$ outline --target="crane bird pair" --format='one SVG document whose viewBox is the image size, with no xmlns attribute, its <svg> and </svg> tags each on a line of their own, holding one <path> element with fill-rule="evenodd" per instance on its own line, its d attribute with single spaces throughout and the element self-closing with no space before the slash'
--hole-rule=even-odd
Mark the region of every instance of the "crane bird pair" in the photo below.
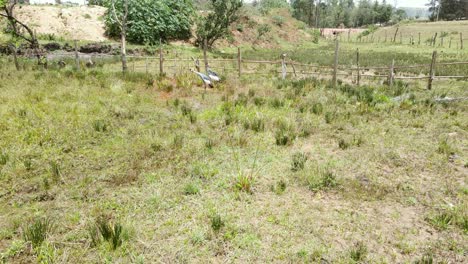
<svg viewBox="0 0 468 264">
<path fill-rule="evenodd" d="M 211 88 L 215 87 L 214 86 L 214 82 L 217 82 L 221 80 L 221 79 L 217 73 L 208 68 L 207 71 L 207 75 L 203 73 L 192 70 L 191 71 L 198 75 L 202 80 L 206 89 L 207 85 L 208 86 Z"/>
</svg>

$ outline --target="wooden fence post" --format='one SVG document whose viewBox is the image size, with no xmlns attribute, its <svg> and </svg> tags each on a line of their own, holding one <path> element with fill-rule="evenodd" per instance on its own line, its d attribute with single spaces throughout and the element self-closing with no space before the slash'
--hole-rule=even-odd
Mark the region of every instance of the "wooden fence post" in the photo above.
<svg viewBox="0 0 468 264">
<path fill-rule="evenodd" d="M 393 59 L 390 67 L 389 78 L 389 86 L 392 87 L 394 82 L 394 68 L 395 60 Z"/>
<path fill-rule="evenodd" d="M 14 61 L 15 67 L 17 71 L 20 71 L 20 67 L 17 56 L 17 51 L 16 47 L 12 44 L 11 43 L 10 48 Z"/>
<path fill-rule="evenodd" d="M 200 69 L 200 62 L 198 58 L 195 60 L 195 67 L 197 72 L 201 72 Z"/>
<path fill-rule="evenodd" d="M 436 32 L 433 38 L 433 41 L 432 46 L 435 47 L 438 33 Z"/>
<path fill-rule="evenodd" d="M 463 49 L 463 37 L 461 32 L 460 35 L 460 49 Z"/>
<path fill-rule="evenodd" d="M 432 60 L 431 63 L 429 76 L 427 89 L 430 90 L 432 89 L 432 83 L 434 79 L 435 73 L 435 67 L 437 55 L 437 51 L 434 51 L 432 56 Z"/>
<path fill-rule="evenodd" d="M 338 40 L 334 40 L 336 41 L 335 51 L 334 64 L 333 81 L 333 87 L 336 88 L 337 86 L 337 78 L 338 64 L 339 42 Z"/>
<path fill-rule="evenodd" d="M 163 53 L 162 42 L 160 38 L 159 57 L 159 65 L 160 63 L 159 71 L 159 75 L 162 76 L 164 75 L 164 71 L 163 64 L 164 60 Z"/>
<path fill-rule="evenodd" d="M 241 48 L 239 46 L 238 49 L 237 59 L 238 67 L 238 77 L 240 78 L 242 74 L 242 68 L 241 64 L 242 60 Z"/>
<path fill-rule="evenodd" d="M 204 58 L 205 70 L 206 74 L 208 72 L 209 64 L 208 66 L 207 51 L 207 40 L 205 37 L 203 45 L 203 54 Z"/>
<path fill-rule="evenodd" d="M 394 35 L 393 42 L 396 43 L 396 39 L 399 29 L 399 27 L 397 27 L 397 28 Z"/>
<path fill-rule="evenodd" d="M 385 30 L 385 39 L 384 41 L 386 44 L 387 40 L 387 30 Z"/>
<path fill-rule="evenodd" d="M 421 34 L 419 31 L 418 36 L 418 45 L 422 44 L 421 43 Z"/>
<path fill-rule="evenodd" d="M 357 72 L 357 84 L 359 87 L 360 83 L 360 76 L 361 78 L 360 73 L 359 58 L 360 53 L 359 55 L 359 49 L 357 49 L 356 56 Z"/>
<path fill-rule="evenodd" d="M 400 32 L 400 44 L 404 43 L 402 41 L 402 32 Z"/>
<path fill-rule="evenodd" d="M 79 72 L 80 70 L 80 61 L 79 57 L 78 50 L 77 40 L 74 40 L 74 46 L 75 56 L 76 68 Z"/>
<path fill-rule="evenodd" d="M 449 42 L 449 48 L 451 48 L 452 44 L 452 37 L 450 37 Z"/>
<path fill-rule="evenodd" d="M 148 57 L 145 57 L 145 73 L 148 74 Z"/>
<path fill-rule="evenodd" d="M 441 37 L 441 41 L 440 46 L 443 47 L 444 47 L 444 37 Z"/>
<path fill-rule="evenodd" d="M 282 79 L 284 80 L 286 79 L 287 71 L 285 59 L 286 59 L 286 54 L 282 54 L 281 56 L 282 72 Z"/>
</svg>

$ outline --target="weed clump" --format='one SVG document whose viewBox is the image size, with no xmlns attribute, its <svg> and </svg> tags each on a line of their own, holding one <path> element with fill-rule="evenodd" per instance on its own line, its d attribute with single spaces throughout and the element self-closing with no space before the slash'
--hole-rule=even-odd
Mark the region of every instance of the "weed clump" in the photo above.
<svg viewBox="0 0 468 264">
<path fill-rule="evenodd" d="M 330 189 L 338 186 L 338 181 L 336 175 L 328 168 L 323 168 L 318 166 L 309 170 L 304 170 L 302 173 L 305 179 L 306 183 L 310 190 L 315 192 L 322 190 Z"/>
<path fill-rule="evenodd" d="M 185 195 L 195 195 L 200 193 L 200 190 L 198 186 L 194 183 L 189 183 L 184 187 L 184 191 L 183 191 Z"/>
<path fill-rule="evenodd" d="M 241 174 L 236 178 L 235 185 L 235 189 L 239 191 L 245 192 L 251 194 L 253 193 L 253 188 L 254 180 L 252 176 L 248 175 Z"/>
<path fill-rule="evenodd" d="M 210 217 L 211 224 L 211 228 L 217 233 L 225 226 L 225 222 L 224 221 L 220 215 L 217 213 Z"/>
<path fill-rule="evenodd" d="M 305 164 L 308 158 L 306 154 L 302 152 L 295 152 L 292 157 L 291 170 L 294 172 L 296 172 L 304 169 Z"/>
<path fill-rule="evenodd" d="M 49 163 L 50 167 L 50 171 L 52 178 L 55 183 L 59 182 L 61 179 L 62 175 L 61 171 L 60 166 L 57 161 L 52 161 Z"/>
<path fill-rule="evenodd" d="M 107 121 L 101 120 L 103 119 L 100 119 L 93 121 L 92 125 L 93 129 L 97 132 L 104 132 L 108 131 L 109 128 L 106 122 Z"/>
<path fill-rule="evenodd" d="M 0 153 L 0 165 L 4 166 L 5 165 L 6 165 L 9 159 L 9 155 L 5 152 L 3 151 L 1 152 Z"/>
<path fill-rule="evenodd" d="M 112 249 L 115 250 L 122 245 L 124 239 L 125 233 L 124 227 L 119 223 L 112 223 L 104 217 L 99 217 L 93 225 L 89 227 L 88 231 L 91 241 L 91 246 L 97 246 L 103 241 L 109 242 Z"/>
<path fill-rule="evenodd" d="M 276 145 L 280 146 L 284 146 L 292 143 L 294 140 L 296 136 L 295 134 L 295 130 L 293 126 L 287 122 L 283 120 L 278 120 L 277 123 L 277 129 L 275 133 L 275 137 Z"/>
<path fill-rule="evenodd" d="M 250 129 L 256 132 L 261 132 L 265 130 L 265 122 L 263 118 L 259 117 L 254 117 L 256 118 L 245 120 L 243 124 L 243 125 L 245 129 Z"/>
<path fill-rule="evenodd" d="M 350 251 L 350 257 L 354 262 L 358 262 L 359 263 L 365 261 L 367 254 L 368 251 L 366 246 L 361 242 L 357 243 L 356 244 Z"/>
<path fill-rule="evenodd" d="M 271 191 L 272 191 L 278 195 L 280 195 L 284 193 L 287 187 L 287 185 L 285 181 L 281 180 L 274 185 L 271 185 Z"/>
<path fill-rule="evenodd" d="M 51 221 L 47 218 L 36 218 L 29 224 L 23 229 L 23 239 L 27 242 L 31 242 L 33 248 L 37 248 L 41 246 L 42 243 L 46 240 L 48 235 L 52 230 L 53 226 Z"/>
</svg>

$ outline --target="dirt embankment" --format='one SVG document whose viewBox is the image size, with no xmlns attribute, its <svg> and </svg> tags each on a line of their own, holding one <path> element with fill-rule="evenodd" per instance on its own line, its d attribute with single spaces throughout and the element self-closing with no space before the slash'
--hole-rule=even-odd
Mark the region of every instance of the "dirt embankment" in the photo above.
<svg viewBox="0 0 468 264">
<path fill-rule="evenodd" d="M 66 39 L 75 39 L 98 42 L 108 40 L 105 36 L 104 22 L 102 18 L 107 8 L 96 6 L 65 7 L 61 6 L 21 6 L 17 11 L 20 19 L 33 27 L 39 35 L 40 34 L 49 35 L 57 37 L 62 37 Z"/>
</svg>

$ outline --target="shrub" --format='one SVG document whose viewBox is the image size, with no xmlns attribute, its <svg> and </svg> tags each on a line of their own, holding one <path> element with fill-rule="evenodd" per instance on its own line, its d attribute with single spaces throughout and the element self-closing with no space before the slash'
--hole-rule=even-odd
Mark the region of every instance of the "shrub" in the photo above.
<svg viewBox="0 0 468 264">
<path fill-rule="evenodd" d="M 188 39 L 191 35 L 192 15 L 194 11 L 190 0 L 171 1 L 149 0 L 144 1 L 131 1 L 128 7 L 129 9 L 128 19 L 127 40 L 133 43 L 142 44 L 157 44 L 161 39 L 165 40 L 170 39 Z M 105 19 L 106 35 L 117 38 L 120 37 L 120 28 L 114 16 L 109 2 L 109 8 L 105 15 Z M 123 0 L 117 0 L 115 3 L 116 12 L 119 17 L 123 12 Z"/>
<path fill-rule="evenodd" d="M 280 16 L 276 15 L 278 16 L 273 16 L 273 18 L 272 19 L 274 24 L 280 27 L 282 27 L 285 21 L 284 17 Z"/>
<path fill-rule="evenodd" d="M 313 114 L 319 115 L 323 113 L 323 105 L 320 103 L 314 103 L 312 106 L 311 110 Z"/>
<path fill-rule="evenodd" d="M 267 24 L 264 24 L 260 25 L 257 29 L 257 38 L 260 38 L 265 35 L 271 31 L 271 26 Z"/>
<path fill-rule="evenodd" d="M 51 221 L 47 218 L 36 218 L 26 227 L 23 230 L 23 237 L 26 242 L 31 242 L 33 248 L 37 248 L 41 246 L 41 245 L 46 239 L 53 226 L 52 225 Z"/>
<path fill-rule="evenodd" d="M 306 154 L 302 152 L 295 152 L 292 157 L 291 170 L 294 172 L 298 171 L 303 170 L 306 162 L 308 158 Z"/>
</svg>

